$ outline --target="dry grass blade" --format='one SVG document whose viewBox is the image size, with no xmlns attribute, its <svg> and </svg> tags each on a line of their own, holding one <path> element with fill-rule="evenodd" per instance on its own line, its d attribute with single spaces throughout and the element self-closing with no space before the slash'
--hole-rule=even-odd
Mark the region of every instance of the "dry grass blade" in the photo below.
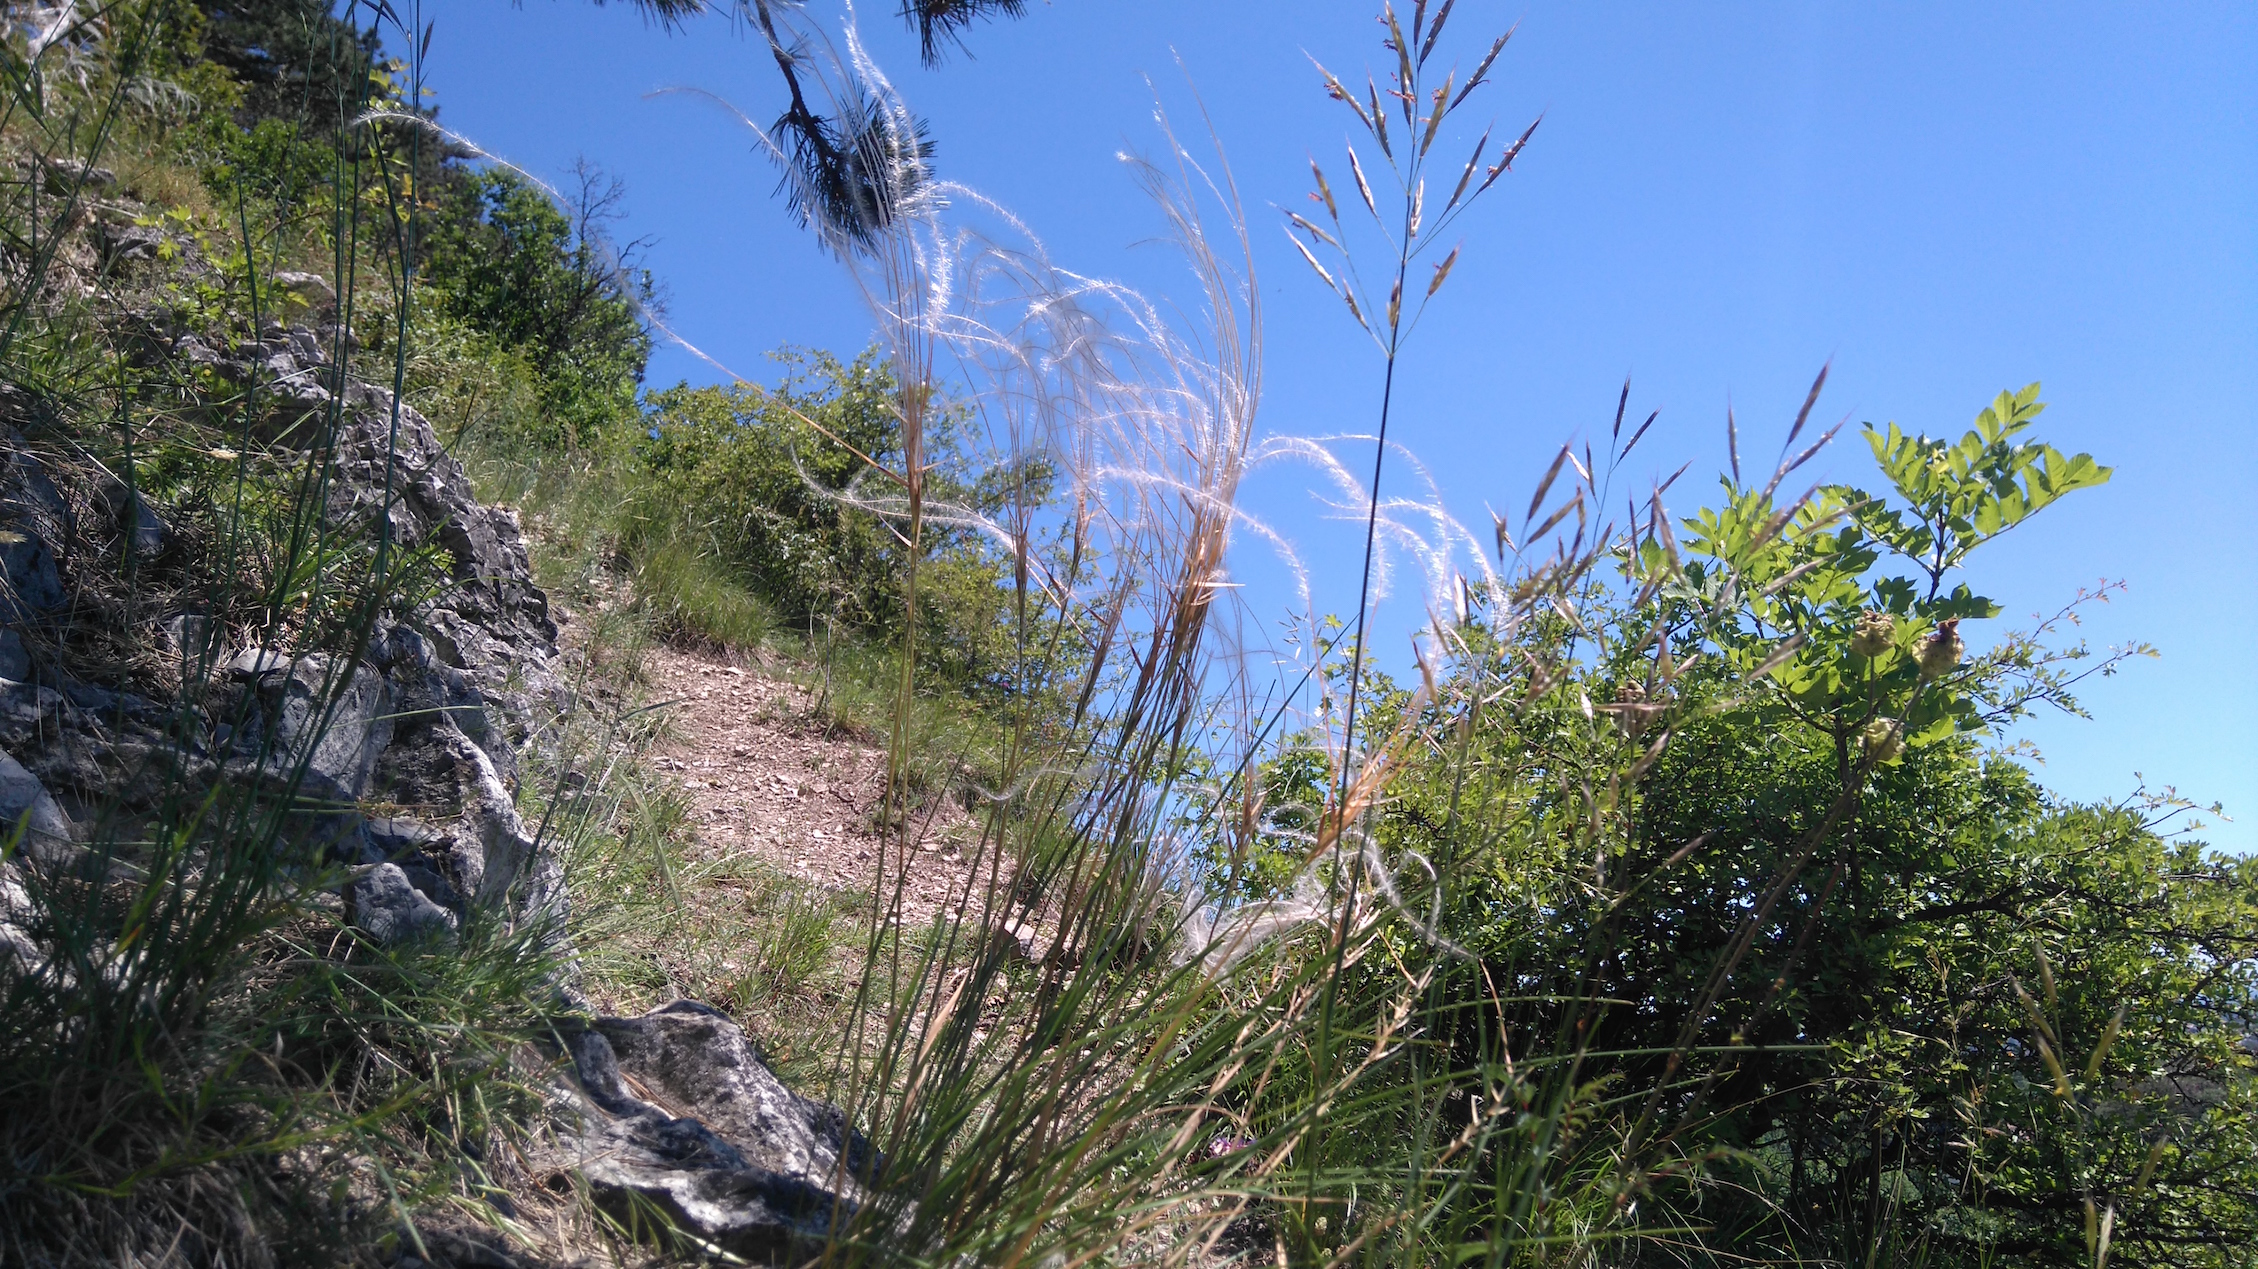
<svg viewBox="0 0 2258 1269">
<path fill-rule="evenodd" d="M 1398 62 L 1396 92 L 1407 127 L 1413 123 L 1415 103 L 1411 92 L 1416 76 L 1411 48 L 1404 36 L 1391 4 L 1384 6 L 1383 12 L 1389 31 L 1389 47 L 1396 53 Z"/>
<path fill-rule="evenodd" d="M 1618 462 L 1627 457 L 1659 417 L 1659 410 L 1650 413 L 1636 430 L 1628 442 L 1623 445 L 1617 456 Z"/>
<path fill-rule="evenodd" d="M 1333 73 L 1312 58 L 1311 62 L 1323 79 L 1328 96 L 1348 106 L 1368 132 L 1372 131 L 1373 124 L 1363 107 L 1345 87 Z"/>
<path fill-rule="evenodd" d="M 1532 519 L 1540 508 L 1562 468 L 1570 460 L 1573 441 L 1563 445 L 1537 486 L 1524 517 L 1525 521 Z"/>
<path fill-rule="evenodd" d="M 2095 1048 L 2084 1073 L 2084 1078 L 2090 1082 L 2097 1077 L 2108 1054 L 2121 1034 L 2130 1005 L 2122 1002 L 2112 1016 Z"/>
<path fill-rule="evenodd" d="M 1452 209 L 1456 208 L 1471 182 L 1473 176 L 1480 167 L 1482 158 L 1487 151 L 1487 143 L 1491 134 L 1491 130 L 1486 127 L 1474 147 L 1458 181 L 1444 207 L 1444 214 L 1446 218 Z"/>
<path fill-rule="evenodd" d="M 1541 539 L 1571 514 L 1578 515 L 1580 524 L 1585 513 L 1584 499 L 1586 495 L 1582 489 L 1578 489 L 1570 500 L 1552 513 L 1545 521 L 1527 533 L 1528 540 L 1536 541 Z"/>
<path fill-rule="evenodd" d="M 1658 486 L 1652 496 L 1652 507 L 1649 523 L 1665 552 L 1671 577 L 1681 577 L 1684 571 L 1681 557 L 1669 523 L 1669 519 L 1661 500 L 1662 488 Z"/>
<path fill-rule="evenodd" d="M 1312 159 L 1311 168 L 1317 188 L 1317 193 L 1321 198 L 1330 218 L 1338 228 L 1339 222 L 1337 205 L 1319 165 Z"/>
<path fill-rule="evenodd" d="M 1418 153 L 1423 157 L 1431 149 L 1443 120 L 1447 114 L 1447 99 L 1452 85 L 1446 77 L 1446 82 L 1434 91 L 1432 109 L 1427 120 Z"/>
<path fill-rule="evenodd" d="M 1750 681 L 1760 681 L 1789 660 L 1807 643 L 1809 637 L 1799 633 L 1783 641 L 1761 662 L 1748 675 Z"/>
<path fill-rule="evenodd" d="M 1822 366 L 1811 386 L 1782 447 L 1783 454 L 1792 446 L 1807 422 L 1831 370 L 1831 361 Z"/>
<path fill-rule="evenodd" d="M 1394 158 L 1392 147 L 1388 137 L 1388 127 L 1385 106 L 1375 83 L 1368 74 L 1368 96 L 1367 103 L 1372 115 L 1374 138 L 1381 148 L 1384 156 L 1392 162 Z"/>
<path fill-rule="evenodd" d="M 1288 210 L 1287 215 L 1295 226 L 1307 232 L 1315 239 L 1322 242 L 1336 250 L 1340 250 L 1340 243 L 1330 234 L 1298 214 Z"/>
<path fill-rule="evenodd" d="M 1846 424 L 1847 419 L 1829 430 L 1809 446 L 1779 467 L 1764 491 L 1764 496 L 1769 497 L 1785 477 L 1804 465 L 1828 446 Z"/>
<path fill-rule="evenodd" d="M 1476 189 L 1477 194 L 1485 191 L 1503 175 L 1511 170 L 1511 165 L 1517 158 L 1542 122 L 1542 115 L 1537 120 L 1533 121 L 1518 138 L 1503 151 L 1497 161 L 1487 172 L 1481 186 Z"/>
<path fill-rule="evenodd" d="M 1321 263 L 1307 245 L 1289 233 L 1289 239 L 1303 258 L 1330 290 L 1338 292 L 1341 288 L 1332 275 Z"/>
<path fill-rule="evenodd" d="M 1444 0 L 1425 36 L 1419 55 L 1419 60 L 1422 65 L 1431 55 L 1442 34 L 1456 0 Z"/>
<path fill-rule="evenodd" d="M 1487 73 L 1514 34 L 1516 27 L 1497 37 L 1493 44 L 1478 64 L 1474 72 L 1452 102 L 1453 110 L 1461 103 L 1479 86 L 1486 81 Z"/>
<path fill-rule="evenodd" d="M 1426 290 L 1426 298 L 1431 298 L 1445 282 L 1460 253 L 1461 248 L 1455 245 L 1442 262 L 1434 266 L 1433 276 Z"/>
<path fill-rule="evenodd" d="M 1380 223 L 1375 199 L 1370 186 L 1362 170 L 1355 149 L 1350 146 L 1348 153 L 1353 178 L 1363 201 L 1376 223 Z"/>
</svg>

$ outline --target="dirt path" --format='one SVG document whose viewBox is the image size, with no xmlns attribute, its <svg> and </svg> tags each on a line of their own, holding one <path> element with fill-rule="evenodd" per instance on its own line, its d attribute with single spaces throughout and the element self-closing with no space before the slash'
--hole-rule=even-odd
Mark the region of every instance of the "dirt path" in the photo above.
<svg viewBox="0 0 2258 1269">
<path fill-rule="evenodd" d="M 892 845 L 874 828 L 887 772 L 885 750 L 826 726 L 815 714 L 812 691 L 719 659 L 661 646 L 650 650 L 646 664 L 652 699 L 667 702 L 668 732 L 652 752 L 653 766 L 681 783 L 691 803 L 698 842 L 694 852 L 705 861 L 747 854 L 786 875 L 826 888 L 871 892 L 883 847 Z M 952 909 L 973 867 L 978 829 L 960 807 L 946 800 L 927 817 L 920 813 L 903 906 L 904 921 L 923 925 L 937 910 Z"/>
</svg>

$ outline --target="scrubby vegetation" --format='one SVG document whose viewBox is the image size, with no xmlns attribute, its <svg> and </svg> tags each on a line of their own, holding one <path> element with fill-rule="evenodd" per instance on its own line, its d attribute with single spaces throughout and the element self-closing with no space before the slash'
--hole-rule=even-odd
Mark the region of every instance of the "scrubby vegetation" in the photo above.
<svg viewBox="0 0 2258 1269">
<path fill-rule="evenodd" d="M 787 350 L 775 385 L 646 386 L 660 287 L 617 237 L 622 191 L 592 169 L 560 195 L 438 130 L 391 10 L 125 0 L 94 12 L 18 13 L 7 37 L 0 411 L 88 527 L 66 565 L 89 610 L 8 625 L 36 656 L 150 701 L 226 701 L 221 649 L 253 644 L 351 661 L 451 582 L 435 551 L 329 514 L 345 375 L 402 386 L 491 500 L 522 509 L 537 576 L 573 614 L 574 709 L 527 727 L 518 801 L 567 869 L 569 917 L 463 926 L 451 942 L 381 945 L 348 919 L 304 788 L 168 770 L 143 803 L 87 808 L 98 864 L 23 896 L 46 969 L 12 950 L 0 1010 L 0 1249 L 20 1264 L 400 1263 L 446 1213 L 549 1254 L 695 1260 L 699 1247 L 538 1185 L 516 1149 L 545 1123 L 558 1027 L 598 997 L 659 998 L 648 941 L 731 940 L 706 991 L 869 1134 L 881 1160 L 811 1262 L 1062 1265 L 1111 1260 L 1444 1264 L 2237 1265 L 2258 1226 L 2258 865 L 2206 849 L 2171 799 L 2077 806 L 2050 795 L 2008 746 L 2014 723 L 2138 650 L 2092 654 L 2057 622 L 1990 637 L 1983 548 L 2110 474 L 2044 443 L 2037 384 L 1929 432 L 1871 425 L 1872 483 L 1782 493 L 1827 438 L 1790 423 L 1777 471 L 1728 474 L 1707 510 L 1671 512 L 1660 488 L 1610 520 L 1644 430 L 1621 400 L 1604 443 L 1569 444 L 1482 553 L 1443 508 L 1369 504 L 1375 546 L 1424 533 L 1448 566 L 1414 686 L 1367 662 L 1367 610 L 1305 622 L 1298 678 L 1271 685 L 1217 636 L 1259 392 L 1260 324 L 1236 191 L 1133 168 L 1185 256 L 1211 326 L 1182 332 L 998 230 L 975 260 L 920 247 L 956 238 L 921 122 L 828 49 L 801 8 L 749 0 L 793 98 L 771 145 L 795 209 L 874 301 L 879 344 L 856 355 Z M 639 758 L 661 721 L 638 694 L 636 654 L 654 640 L 699 647 L 814 684 L 824 719 L 888 743 L 891 768 L 869 893 L 830 894 L 729 861 L 697 860 L 680 792 Z M 1457 257 L 1424 258 L 1440 224 L 1502 181 L 1531 132 L 1424 166 L 1505 45 L 1477 44 L 1470 77 L 1440 80 L 1459 35 L 1424 3 L 1386 16 L 1385 91 L 1325 78 L 1371 144 L 1291 227 L 1320 280 L 1378 346 L 1384 377 Z M 899 920 L 922 809 L 947 796 L 974 807 L 981 870 L 929 928 Z M 329 398 L 228 380 L 217 352 L 302 337 L 326 347 Z M 1012 3 L 907 5 L 930 57 Z M 703 929 L 688 889 L 735 885 L 728 929 Z"/>
</svg>

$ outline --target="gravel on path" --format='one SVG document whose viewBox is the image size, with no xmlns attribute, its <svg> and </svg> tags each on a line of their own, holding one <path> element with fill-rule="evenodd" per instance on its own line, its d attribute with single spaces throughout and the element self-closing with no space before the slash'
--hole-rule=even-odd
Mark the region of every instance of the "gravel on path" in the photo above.
<svg viewBox="0 0 2258 1269">
<path fill-rule="evenodd" d="M 665 703 L 669 727 L 651 754 L 653 766 L 680 784 L 690 800 L 699 856 L 706 860 L 749 855 L 784 874 L 819 887 L 871 893 L 884 861 L 889 902 L 898 853 L 896 840 L 876 828 L 887 768 L 886 752 L 817 716 L 812 690 L 709 655 L 659 646 L 646 663 L 652 697 Z M 958 804 L 945 797 L 914 812 L 902 920 L 922 925 L 940 911 L 953 911 L 976 865 L 979 828 Z"/>
</svg>

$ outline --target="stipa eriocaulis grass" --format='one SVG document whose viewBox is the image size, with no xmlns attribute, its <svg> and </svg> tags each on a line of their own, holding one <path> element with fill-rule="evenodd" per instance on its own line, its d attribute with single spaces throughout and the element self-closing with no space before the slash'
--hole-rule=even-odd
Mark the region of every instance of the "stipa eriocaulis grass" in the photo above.
<svg viewBox="0 0 2258 1269">
<path fill-rule="evenodd" d="M 1565 447 L 1523 514 L 1497 526 L 1497 552 L 1446 510 L 1424 471 L 1419 495 L 1386 499 L 1357 486 L 1332 440 L 1257 440 L 1260 322 L 1235 193 L 1170 137 L 1160 162 L 1131 162 L 1183 249 L 1205 303 L 1202 329 L 1186 334 L 1134 291 L 1058 266 L 1035 235 L 998 206 L 932 173 L 911 114 L 853 37 L 790 36 L 800 86 L 827 85 L 833 115 L 877 120 L 895 139 L 863 151 L 894 170 L 863 174 L 895 201 L 837 224 L 787 143 L 747 121 L 791 180 L 809 182 L 798 204 L 871 307 L 900 389 L 901 457 L 867 472 L 840 498 L 889 524 L 909 548 L 903 589 L 914 612 L 920 532 L 940 522 L 982 533 L 1012 559 L 1015 625 L 1029 656 L 1066 627 L 1082 642 L 1073 728 L 1022 730 L 984 819 L 980 871 L 931 931 L 887 931 L 875 917 L 834 1092 L 873 1133 L 890 1168 L 827 1257 L 842 1262 L 898 1252 L 1014 1263 L 1109 1254 L 1172 1227 L 1179 1259 L 1255 1196 L 1299 1201 L 1300 1238 L 1330 1259 L 1469 1184 L 1414 1169 L 1426 1187 L 1343 1243 L 1314 1220 L 1360 1182 L 1314 1168 L 1374 1089 L 1433 1014 L 1440 976 L 1483 973 L 1448 926 L 1451 859 L 1389 845 L 1374 818 L 1411 755 L 1465 744 L 1482 710 L 1585 732 L 1602 765 L 1563 778 L 1544 825 L 1595 860 L 1589 889 L 1604 897 L 1609 840 L 1623 833 L 1622 791 L 1668 742 L 1669 648 L 1660 645 L 1649 703 L 1627 727 L 1583 686 L 1603 644 L 1636 636 L 1610 628 L 1600 570 L 1635 538 L 1669 534 L 1659 490 L 1620 521 L 1607 514 L 1615 471 L 1645 431 L 1616 422 L 1606 456 Z M 1257 463 L 1308 460 L 1330 479 L 1336 513 L 1366 512 L 1369 591 L 1415 569 L 1432 619 L 1418 686 L 1375 740 L 1358 747 L 1352 727 L 1366 641 L 1356 640 L 1347 709 L 1324 705 L 1329 790 L 1314 813 L 1290 824 L 1259 804 L 1259 758 L 1291 747 L 1280 728 L 1330 647 L 1307 639 L 1302 684 L 1256 703 L 1232 619 L 1244 611 L 1227 569 L 1234 534 L 1277 536 L 1238 507 L 1239 486 Z M 1055 502 L 1029 491 L 997 512 L 935 504 L 924 487 L 920 441 L 947 384 L 1005 470 L 1038 459 L 1056 473 Z M 1268 833 L 1300 863 L 1285 891 L 1235 908 L 1211 903 L 1179 843 L 1224 835 L 1228 820 Z M 1497 1182 L 1482 1236 L 1520 1238 L 1540 1180 L 1564 1175 L 1540 1132 L 1515 1165 L 1536 1181 Z M 1492 1072 L 1475 1081 L 1484 1109 L 1438 1142 L 1424 1169 L 1496 1148 L 1512 1083 Z M 1396 272 L 1465 206 L 1409 180 Z M 1447 8 L 1394 32 L 1403 82 L 1417 85 Z M 1417 118 L 1440 124 L 1496 53 Z M 1538 1117 L 1562 1132 L 1578 1095 L 1569 1081 Z M 1393 290 L 1384 312 L 1391 356 L 1410 326 Z M 1386 160 L 1405 154 L 1399 128 L 1367 123 Z M 1477 196 L 1519 151 L 1515 141 L 1468 184 Z M 908 831 L 875 880 L 899 889 Z M 1000 930 L 1036 924 L 1029 965 Z M 1219 204 L 1233 233 L 1210 235 L 1202 210 Z M 1231 1150 L 1190 1148 L 1227 1122 Z M 1560 631 L 1534 643 L 1513 633 L 1539 621 Z M 913 657 L 903 656 L 902 697 L 915 691 Z M 1322 929 L 1322 955 L 1289 952 Z M 1046 527 L 1062 545 L 1035 549 Z"/>
<path fill-rule="evenodd" d="M 1235 1071 L 1259 1080 L 1282 1035 L 1307 1020 L 1312 993 L 1290 981 L 1253 989 L 1281 1002 L 1279 1022 L 1249 1031 L 1212 1010 L 1219 991 L 1241 991 L 1196 958 L 1185 961 L 1165 849 L 1204 738 L 1260 734 L 1223 716 L 1239 677 L 1225 621 L 1239 600 L 1225 569 L 1254 430 L 1261 330 L 1229 179 L 1212 179 L 1171 136 L 1161 162 L 1131 161 L 1193 267 L 1209 322 L 1196 338 L 1182 334 L 1134 292 L 1056 266 L 1035 237 L 995 206 L 922 170 L 878 183 L 906 194 L 862 234 L 823 222 L 821 199 L 801 199 L 870 304 L 896 371 L 905 444 L 900 467 L 869 472 L 841 498 L 890 523 L 914 555 L 922 525 L 941 519 L 982 532 L 1012 556 L 1022 622 L 1047 592 L 1053 622 L 1079 626 L 1087 722 L 1047 749 L 1033 733 L 1015 756 L 983 837 L 985 876 L 961 892 L 953 919 L 919 939 L 873 935 L 839 1091 L 912 1185 L 884 1187 L 854 1225 L 891 1244 L 1014 1262 L 1048 1250 L 1115 1245 L 1139 1224 L 1121 1213 L 1198 1179 L 1152 1161 L 1201 1123 Z M 941 368 L 948 367 L 1002 463 L 1038 458 L 1056 471 L 1059 499 L 1047 508 L 1028 498 L 988 516 L 924 499 L 915 434 L 936 402 Z M 801 83 L 838 83 L 838 93 L 907 128 L 908 112 L 848 34 L 843 57 L 816 66 L 802 41 Z M 987 931 L 1015 908 L 1044 920 L 1036 983 L 1025 984 Z M 1236 250 L 1219 248 L 1203 222 L 1202 202 L 1226 208 Z M 1030 539 L 1042 523 L 1063 531 L 1064 549 L 1039 555 Z M 1020 1012 L 1016 1026 L 980 1026 L 997 1000 Z M 1123 1174 L 1107 1163 L 1138 1158 L 1149 1166 Z M 787 144 L 768 145 L 796 181 Z M 862 1244 L 850 1237 L 831 1254 L 852 1259 Z"/>
</svg>

